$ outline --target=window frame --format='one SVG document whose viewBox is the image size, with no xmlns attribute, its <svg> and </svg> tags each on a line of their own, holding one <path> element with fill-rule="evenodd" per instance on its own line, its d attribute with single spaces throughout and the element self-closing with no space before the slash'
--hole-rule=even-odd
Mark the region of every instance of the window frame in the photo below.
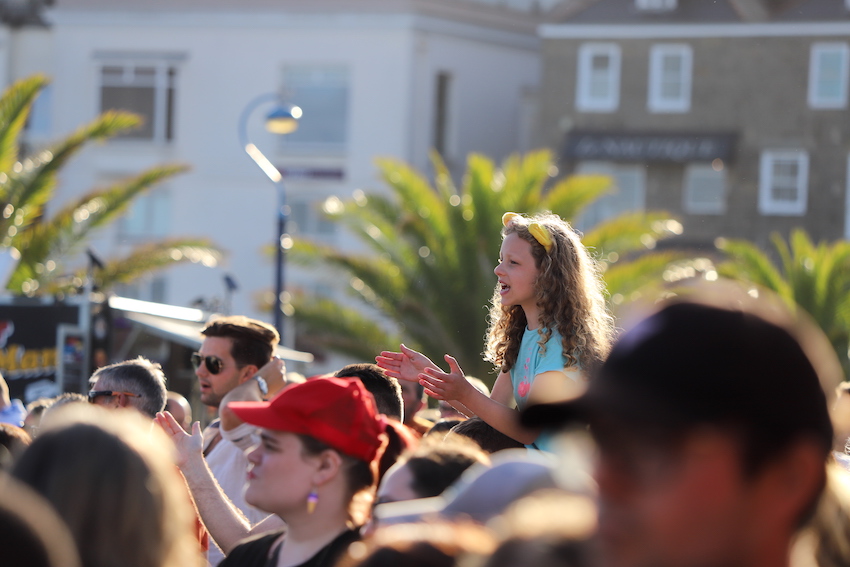
<svg viewBox="0 0 850 567">
<path fill-rule="evenodd" d="M 350 64 L 337 62 L 317 63 L 293 61 L 283 65 L 280 70 L 281 89 L 288 101 L 301 107 L 304 111 L 304 115 L 301 119 L 299 129 L 290 134 L 277 136 L 278 151 L 284 154 L 293 153 L 307 155 L 329 155 L 334 156 L 346 153 L 352 145 L 352 115 L 353 73 Z M 329 140 L 301 139 L 304 129 L 305 120 L 310 120 L 309 116 L 317 114 L 310 107 L 309 102 L 302 99 L 305 95 L 299 92 L 299 88 L 316 88 L 317 85 L 331 92 L 336 88 L 344 97 L 343 105 L 337 109 L 343 115 L 336 122 L 341 130 L 337 131 L 342 140 Z"/>
<path fill-rule="evenodd" d="M 665 44 L 653 44 L 650 49 L 647 103 L 648 111 L 656 113 L 685 113 L 690 111 L 693 73 L 693 48 L 688 44 Z M 679 55 L 681 63 L 681 75 L 679 79 L 681 83 L 681 93 L 679 99 L 667 99 L 663 97 L 664 73 L 663 64 L 664 58 L 671 55 Z"/>
<path fill-rule="evenodd" d="M 850 45 L 845 42 L 818 42 L 812 44 L 810 51 L 808 87 L 807 97 L 809 107 L 813 109 L 846 109 L 848 104 L 848 78 L 850 78 Z M 820 56 L 830 52 L 838 52 L 841 57 L 841 66 L 839 70 L 839 87 L 840 91 L 837 97 L 825 98 L 819 94 L 818 87 L 823 69 L 819 63 Z"/>
<path fill-rule="evenodd" d="M 95 56 L 98 79 L 98 113 L 106 111 L 103 100 L 103 88 L 108 87 L 135 86 L 131 83 L 113 84 L 104 80 L 104 68 L 109 67 L 122 67 L 126 76 L 129 69 L 152 67 L 154 71 L 154 93 L 151 137 L 132 136 L 117 136 L 112 140 L 122 143 L 147 143 L 165 145 L 174 143 L 176 139 L 177 104 L 181 56 L 145 54 L 113 54 Z M 121 110 L 139 113 L 139 111 L 131 108 Z"/>
<path fill-rule="evenodd" d="M 577 111 L 602 113 L 615 112 L 619 107 L 620 96 L 621 62 L 621 48 L 619 44 L 608 42 L 587 42 L 580 45 L 578 55 L 575 107 Z M 605 98 L 594 97 L 591 92 L 591 87 L 593 80 L 592 62 L 595 55 L 607 55 L 609 59 L 609 66 L 606 79 L 609 87 L 609 95 Z"/>
<path fill-rule="evenodd" d="M 577 163 L 573 173 L 577 175 L 602 175 L 610 177 L 614 186 L 614 191 L 602 195 L 582 211 L 573 224 L 578 229 L 582 231 L 590 230 L 598 224 L 624 213 L 634 211 L 645 211 L 648 185 L 648 171 L 644 164 L 629 162 L 623 162 L 600 160 L 585 160 Z M 636 182 L 633 187 L 635 191 L 631 196 L 632 203 L 627 208 L 620 208 L 617 203 L 625 194 L 621 192 L 625 187 L 620 186 L 619 179 L 623 179 L 630 177 Z"/>
<path fill-rule="evenodd" d="M 127 209 L 121 216 L 117 224 L 117 237 L 119 241 L 145 242 L 167 237 L 171 233 L 173 216 L 172 190 L 169 184 L 159 184 L 143 194 L 137 196 L 129 205 Z"/>
<path fill-rule="evenodd" d="M 687 164 L 685 168 L 683 177 L 682 200 L 683 209 L 687 214 L 710 215 L 721 215 L 726 213 L 726 203 L 727 181 L 724 167 L 719 170 L 715 169 L 710 163 L 700 163 L 696 162 Z M 714 206 L 692 200 L 694 186 L 692 182 L 694 178 L 706 174 L 710 176 L 719 178 L 721 182 L 721 192 L 719 204 Z"/>
<path fill-rule="evenodd" d="M 785 150 L 766 150 L 761 153 L 759 173 L 759 212 L 764 215 L 779 216 L 801 216 L 805 214 L 807 209 L 809 166 L 809 156 L 807 151 L 803 150 L 783 149 Z M 793 201 L 777 201 L 773 196 L 774 166 L 779 160 L 795 161 L 797 165 L 797 177 L 796 184 L 797 198 Z"/>
</svg>

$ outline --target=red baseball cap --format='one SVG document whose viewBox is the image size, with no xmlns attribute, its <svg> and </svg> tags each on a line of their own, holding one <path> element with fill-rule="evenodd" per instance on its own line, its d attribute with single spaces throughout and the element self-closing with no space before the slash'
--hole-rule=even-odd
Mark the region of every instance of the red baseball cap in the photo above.
<svg viewBox="0 0 850 567">
<path fill-rule="evenodd" d="M 293 384 L 285 388 L 269 401 L 259 402 L 231 402 L 228 406 L 242 421 L 267 429 L 307 435 L 325 443 L 343 453 L 370 463 L 375 458 L 385 439 L 385 420 L 377 411 L 373 397 L 356 378 L 313 377 L 302 383 Z"/>
</svg>

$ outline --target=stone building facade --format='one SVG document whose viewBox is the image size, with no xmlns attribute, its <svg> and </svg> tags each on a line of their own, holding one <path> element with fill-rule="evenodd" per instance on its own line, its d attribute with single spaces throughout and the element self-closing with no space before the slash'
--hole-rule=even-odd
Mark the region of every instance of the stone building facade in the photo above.
<svg viewBox="0 0 850 567">
<path fill-rule="evenodd" d="M 685 231 L 678 244 L 708 248 L 717 237 L 748 238 L 766 247 L 773 231 L 785 235 L 795 227 L 803 227 L 817 240 L 833 240 L 850 236 L 850 205 L 848 199 L 850 152 L 850 121 L 848 113 L 848 68 L 850 64 L 850 3 L 834 0 L 775 1 L 769 0 L 584 0 L 563 3 L 550 13 L 549 23 L 542 26 L 541 142 L 560 151 L 561 172 L 600 172 L 612 174 L 619 190 L 595 205 L 582 222 L 586 225 L 624 210 L 639 208 L 669 211 L 682 221 Z"/>
</svg>

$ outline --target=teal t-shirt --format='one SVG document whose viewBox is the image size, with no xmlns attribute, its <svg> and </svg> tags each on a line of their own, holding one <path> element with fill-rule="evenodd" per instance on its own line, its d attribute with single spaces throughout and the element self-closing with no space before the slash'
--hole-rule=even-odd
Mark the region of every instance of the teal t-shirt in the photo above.
<svg viewBox="0 0 850 567">
<path fill-rule="evenodd" d="M 515 401 L 519 410 L 524 409 L 531 386 L 536 375 L 549 371 L 563 371 L 567 366 L 567 361 L 563 353 L 562 336 L 554 329 L 546 345 L 545 354 L 538 343 L 542 336 L 539 329 L 531 330 L 527 328 L 524 333 L 516 362 L 510 372 Z"/>
</svg>

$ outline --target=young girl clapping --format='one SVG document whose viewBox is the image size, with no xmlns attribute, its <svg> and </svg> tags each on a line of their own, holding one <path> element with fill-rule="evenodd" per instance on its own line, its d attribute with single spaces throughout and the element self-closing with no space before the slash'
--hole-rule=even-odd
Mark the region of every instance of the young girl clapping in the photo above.
<svg viewBox="0 0 850 567">
<path fill-rule="evenodd" d="M 553 213 L 527 217 L 511 212 L 503 214 L 503 237 L 498 264 L 494 270 L 498 280 L 492 301 L 485 357 L 500 369 L 490 397 L 477 390 L 466 380 L 456 358 L 444 355 L 450 371 L 444 372 L 423 354 L 401 345 L 401 352 L 383 352 L 375 359 L 388 375 L 401 379 L 420 382 L 430 396 L 447 401 L 469 416 L 476 415 L 498 430 L 525 444 L 532 444 L 540 432 L 521 427 L 517 414 L 540 389 L 556 389 L 566 397 L 580 391 L 583 374 L 606 356 L 613 336 L 613 319 L 606 309 L 603 293 L 604 287 L 597 265 L 581 242 L 578 233 L 565 221 Z"/>
</svg>

